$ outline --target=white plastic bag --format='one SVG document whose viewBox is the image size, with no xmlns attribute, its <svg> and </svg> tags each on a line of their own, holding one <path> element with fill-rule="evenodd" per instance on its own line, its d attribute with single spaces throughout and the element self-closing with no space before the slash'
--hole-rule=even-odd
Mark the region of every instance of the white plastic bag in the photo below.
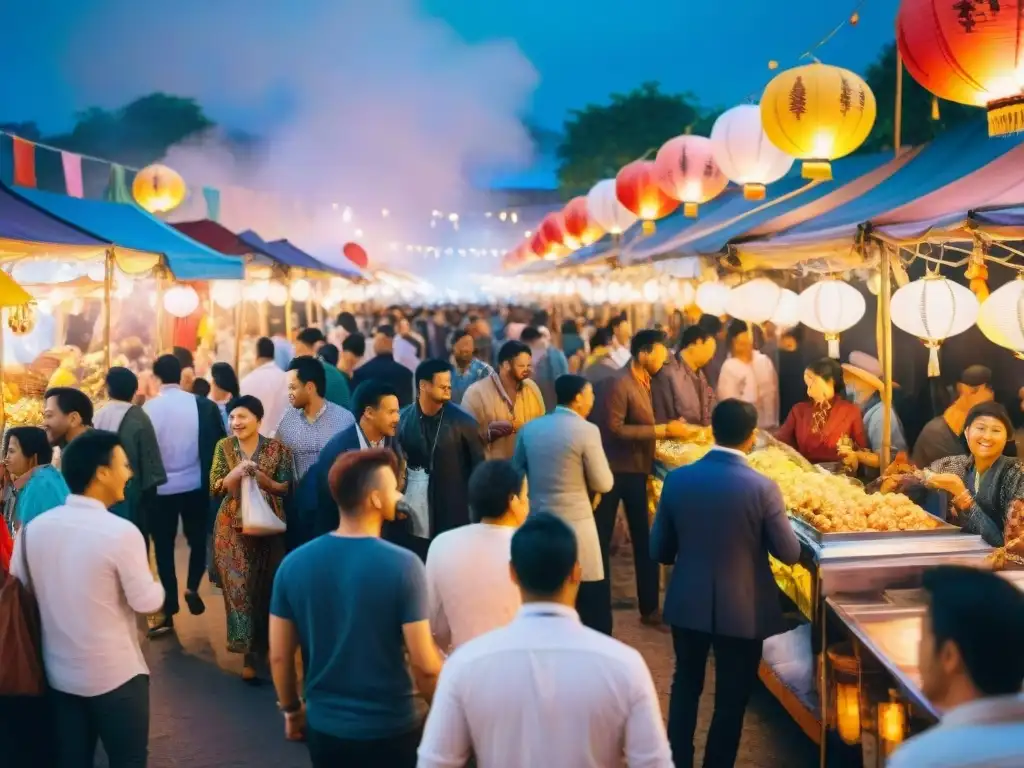
<svg viewBox="0 0 1024 768">
<path fill-rule="evenodd" d="M 262 494 L 254 477 L 247 476 L 242 479 L 240 503 L 240 512 L 242 523 L 242 533 L 251 536 L 268 536 L 280 534 L 286 532 L 286 524 L 274 512 Z"/>
</svg>

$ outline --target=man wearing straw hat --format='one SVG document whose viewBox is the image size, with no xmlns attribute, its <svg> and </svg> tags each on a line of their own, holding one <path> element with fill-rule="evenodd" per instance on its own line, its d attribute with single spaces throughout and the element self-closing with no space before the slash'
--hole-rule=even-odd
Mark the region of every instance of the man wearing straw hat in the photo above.
<svg viewBox="0 0 1024 768">
<path fill-rule="evenodd" d="M 869 468 L 869 473 L 873 475 L 880 465 L 880 457 L 884 436 L 884 404 L 881 399 L 884 385 L 880 377 L 882 369 L 878 360 L 860 351 L 850 353 L 849 362 L 842 365 L 848 396 L 861 410 L 869 450 L 848 450 L 846 461 L 849 466 L 859 466 Z M 893 410 L 890 427 L 891 455 L 908 450 L 901 421 Z"/>
</svg>

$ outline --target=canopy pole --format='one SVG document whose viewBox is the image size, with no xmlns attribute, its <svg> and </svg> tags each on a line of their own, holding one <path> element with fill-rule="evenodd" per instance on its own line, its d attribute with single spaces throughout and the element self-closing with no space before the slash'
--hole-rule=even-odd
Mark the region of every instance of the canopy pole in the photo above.
<svg viewBox="0 0 1024 768">
<path fill-rule="evenodd" d="M 293 302 L 291 294 L 292 282 L 290 271 L 286 278 L 285 283 L 287 287 L 287 293 L 285 305 L 285 336 L 291 342 L 293 335 L 293 326 L 294 324 L 292 314 L 293 306 Z"/>
<path fill-rule="evenodd" d="M 252 259 L 251 255 L 244 256 L 243 279 L 240 286 L 239 299 L 235 306 L 234 319 L 234 367 L 236 375 L 240 375 L 241 342 L 243 333 L 243 328 L 245 317 L 245 301 L 248 267 Z"/>
<path fill-rule="evenodd" d="M 892 363 L 892 325 L 890 307 L 892 290 L 891 249 L 887 245 L 881 244 L 881 286 L 879 294 L 882 347 L 880 353 L 883 370 L 883 387 L 882 398 L 883 404 L 882 447 L 880 466 L 880 472 L 884 473 L 892 459 L 892 406 L 893 386 Z"/>
<path fill-rule="evenodd" d="M 108 372 L 111 367 L 111 337 L 112 315 L 112 286 L 114 263 L 114 253 L 112 248 L 106 250 L 104 258 L 104 293 L 103 297 L 104 307 L 104 367 Z"/>
<path fill-rule="evenodd" d="M 164 318 L 164 271 L 161 263 L 156 272 L 157 285 L 156 290 L 156 352 L 157 356 L 161 355 L 164 350 L 163 342 Z"/>
<path fill-rule="evenodd" d="M 902 56 L 897 47 L 897 55 L 896 88 L 894 116 L 894 152 L 896 156 L 900 155 L 902 143 L 902 114 L 903 72 L 904 69 Z"/>
<path fill-rule="evenodd" d="M 5 335 L 3 328 L 6 321 L 6 315 L 7 309 L 0 307 L 0 437 L 6 433 L 6 392 L 4 376 L 5 360 Z"/>
</svg>

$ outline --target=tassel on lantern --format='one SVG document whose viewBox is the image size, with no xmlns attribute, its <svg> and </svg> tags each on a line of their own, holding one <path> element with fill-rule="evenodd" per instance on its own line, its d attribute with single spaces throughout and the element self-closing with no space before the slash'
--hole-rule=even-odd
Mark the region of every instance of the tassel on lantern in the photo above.
<svg viewBox="0 0 1024 768">
<path fill-rule="evenodd" d="M 750 201 L 758 201 L 766 199 L 766 187 L 764 184 L 754 183 L 748 183 L 743 185 L 743 191 L 744 199 Z"/>
<path fill-rule="evenodd" d="M 991 102 L 987 105 L 988 113 L 989 136 L 1004 136 L 1024 131 L 1024 96 L 1019 95 Z"/>
<path fill-rule="evenodd" d="M 933 96 L 931 106 L 931 121 L 937 121 L 941 119 L 940 111 L 939 102 L 937 97 Z"/>
<path fill-rule="evenodd" d="M 835 359 L 840 359 L 840 343 L 839 345 L 840 337 L 836 334 L 826 334 L 825 337 L 828 347 L 828 357 Z"/>
<path fill-rule="evenodd" d="M 699 204 L 691 202 L 686 202 L 688 203 L 684 203 L 684 216 L 687 218 L 697 218 L 698 214 Z"/>
<path fill-rule="evenodd" d="M 656 230 L 656 225 L 654 221 L 650 220 L 642 220 L 642 231 L 643 235 L 648 236 L 653 235 Z"/>
<path fill-rule="evenodd" d="M 929 356 L 927 370 L 927 376 L 930 378 L 936 378 L 940 376 L 939 349 L 941 345 L 937 342 L 926 342 L 926 345 L 929 350 Z"/>
<path fill-rule="evenodd" d="M 818 181 L 831 181 L 833 178 L 831 164 L 827 161 L 811 160 L 803 161 L 802 168 L 802 177 L 806 179 Z"/>
<path fill-rule="evenodd" d="M 977 244 L 972 252 L 968 266 L 965 272 L 965 278 L 969 280 L 969 287 L 981 303 L 988 298 L 990 292 L 986 282 L 989 277 L 988 267 L 984 260 L 985 256 L 983 245 Z"/>
</svg>

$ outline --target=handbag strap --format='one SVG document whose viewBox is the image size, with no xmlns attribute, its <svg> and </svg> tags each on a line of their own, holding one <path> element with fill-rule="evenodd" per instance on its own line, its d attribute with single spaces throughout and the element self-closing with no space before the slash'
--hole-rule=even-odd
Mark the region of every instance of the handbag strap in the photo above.
<svg viewBox="0 0 1024 768">
<path fill-rule="evenodd" d="M 28 524 L 24 524 L 20 530 L 19 535 L 21 547 L 20 548 L 23 568 L 25 576 L 24 584 L 30 594 L 35 595 L 34 585 L 31 572 L 27 550 L 27 530 Z"/>
</svg>

